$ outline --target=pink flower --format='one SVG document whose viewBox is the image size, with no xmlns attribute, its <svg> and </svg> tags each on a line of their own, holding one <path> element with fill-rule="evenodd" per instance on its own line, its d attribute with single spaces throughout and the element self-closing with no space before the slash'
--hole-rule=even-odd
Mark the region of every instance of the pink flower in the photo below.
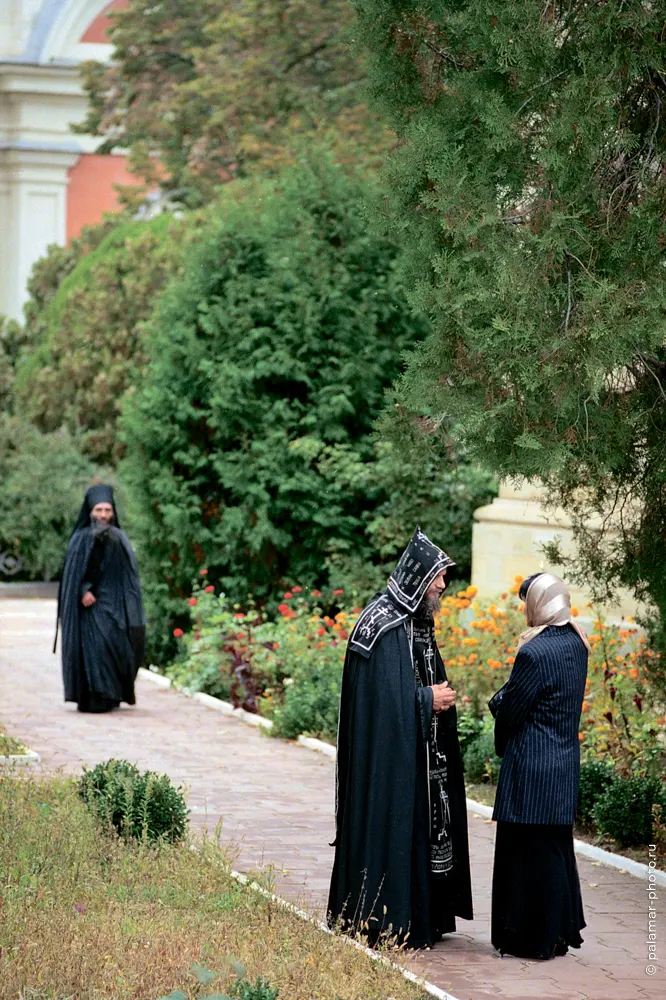
<svg viewBox="0 0 666 1000">
<path fill-rule="evenodd" d="M 289 591 L 285 593 L 284 592 L 283 596 L 285 600 L 288 600 L 292 598 L 293 596 L 292 592 L 289 592 Z"/>
<path fill-rule="evenodd" d="M 208 593 L 213 593 L 215 589 L 214 585 L 209 585 L 205 587 L 205 592 Z"/>
<path fill-rule="evenodd" d="M 303 588 L 300 586 L 294 586 L 292 589 L 293 593 L 301 593 Z"/>
<path fill-rule="evenodd" d="M 80 913 L 82 914 L 86 912 L 86 907 L 85 905 L 81 903 L 77 903 L 74 908 L 75 908 L 76 912 Z"/>
<path fill-rule="evenodd" d="M 322 597 L 321 592 L 315 589 L 316 590 L 311 591 L 311 596 L 317 598 Z"/>
<path fill-rule="evenodd" d="M 199 575 L 204 576 L 205 576 L 208 574 L 208 570 L 207 568 L 203 568 L 199 570 Z"/>
<path fill-rule="evenodd" d="M 333 593 L 334 596 L 345 594 L 343 589 L 334 589 L 332 593 Z"/>
</svg>

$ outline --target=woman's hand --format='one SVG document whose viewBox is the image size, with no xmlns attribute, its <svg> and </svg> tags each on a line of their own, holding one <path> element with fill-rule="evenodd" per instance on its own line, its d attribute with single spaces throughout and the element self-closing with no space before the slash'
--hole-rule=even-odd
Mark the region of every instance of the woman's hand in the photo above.
<svg viewBox="0 0 666 1000">
<path fill-rule="evenodd" d="M 96 598 L 92 592 L 88 591 L 83 596 L 81 600 L 82 605 L 87 608 L 91 607 L 96 602 Z"/>
<path fill-rule="evenodd" d="M 449 685 L 447 681 L 443 683 L 431 686 L 433 693 L 433 712 L 445 711 L 455 704 L 456 692 Z"/>
</svg>

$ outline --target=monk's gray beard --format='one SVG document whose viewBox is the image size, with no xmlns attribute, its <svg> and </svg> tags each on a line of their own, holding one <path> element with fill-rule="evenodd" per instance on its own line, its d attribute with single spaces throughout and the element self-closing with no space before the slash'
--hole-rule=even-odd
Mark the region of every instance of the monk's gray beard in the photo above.
<svg viewBox="0 0 666 1000">
<path fill-rule="evenodd" d="M 439 608 L 443 592 L 441 594 L 433 596 L 425 595 L 419 605 L 416 612 L 416 617 L 428 618 L 432 616 Z"/>
<path fill-rule="evenodd" d="M 115 518 L 112 514 L 110 521 L 107 522 L 103 522 L 91 516 L 91 526 L 95 535 L 102 534 L 114 525 Z"/>
</svg>

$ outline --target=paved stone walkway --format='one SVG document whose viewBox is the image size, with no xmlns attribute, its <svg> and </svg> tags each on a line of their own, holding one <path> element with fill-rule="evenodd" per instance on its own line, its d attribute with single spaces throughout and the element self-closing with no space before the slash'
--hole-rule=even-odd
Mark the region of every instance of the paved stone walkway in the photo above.
<svg viewBox="0 0 666 1000">
<path fill-rule="evenodd" d="M 71 773 L 111 757 L 126 757 L 143 767 L 162 771 L 186 786 L 194 822 L 211 830 L 221 822 L 223 839 L 234 843 L 238 868 L 247 871 L 273 869 L 277 892 L 319 915 L 323 914 L 333 851 L 328 845 L 333 838 L 334 762 L 298 745 L 275 740 L 233 718 L 140 679 L 137 688 L 137 705 L 105 716 L 84 715 L 62 701 L 59 659 L 51 655 L 55 603 L 48 600 L 0 600 L 0 722 L 40 753 L 44 770 Z M 587 923 L 581 951 L 544 963 L 497 957 L 488 940 L 494 824 L 470 814 L 470 842 L 476 918 L 473 922 L 459 921 L 459 931 L 433 949 L 410 960 L 411 967 L 461 1000 L 496 998 L 551 1000 L 655 1000 L 666 997 L 666 921 L 660 920 L 660 964 L 654 977 L 646 975 L 646 890 L 642 880 L 581 858 L 579 864 Z"/>
</svg>

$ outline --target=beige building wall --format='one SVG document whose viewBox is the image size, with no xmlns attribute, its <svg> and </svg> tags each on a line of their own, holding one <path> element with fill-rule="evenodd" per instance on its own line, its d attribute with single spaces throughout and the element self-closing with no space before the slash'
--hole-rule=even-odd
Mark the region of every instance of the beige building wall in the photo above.
<svg viewBox="0 0 666 1000">
<path fill-rule="evenodd" d="M 512 585 L 516 576 L 526 577 L 536 572 L 550 571 L 567 580 L 562 568 L 550 565 L 543 554 L 542 546 L 560 537 L 562 551 L 569 554 L 575 551 L 571 523 L 563 509 L 547 514 L 543 509 L 544 487 L 529 483 L 520 488 L 504 483 L 492 503 L 475 511 L 472 549 L 472 583 L 477 586 L 481 597 L 496 597 Z M 640 609 L 630 594 L 623 592 L 618 606 L 605 609 L 609 621 L 618 621 L 629 616 L 635 616 Z M 572 604 L 579 608 L 581 619 L 591 618 L 595 614 L 588 606 L 590 595 L 583 589 L 571 584 Z"/>
</svg>

